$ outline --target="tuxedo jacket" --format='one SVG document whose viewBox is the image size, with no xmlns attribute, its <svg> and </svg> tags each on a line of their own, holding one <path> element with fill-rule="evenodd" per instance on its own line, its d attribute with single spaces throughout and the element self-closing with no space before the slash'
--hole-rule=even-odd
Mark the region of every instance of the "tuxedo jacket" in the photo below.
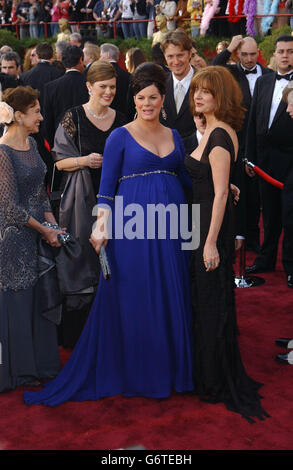
<svg viewBox="0 0 293 470">
<path fill-rule="evenodd" d="M 128 92 L 130 84 L 130 74 L 119 66 L 116 62 L 110 62 L 115 69 L 117 77 L 116 86 L 116 92 L 115 96 L 111 105 L 112 108 L 123 113 L 126 117 L 128 108 L 127 109 L 127 104 Z"/>
<path fill-rule="evenodd" d="M 293 120 L 286 111 L 287 105 L 283 100 L 281 100 L 270 128 L 268 128 L 270 115 L 271 106 L 276 79 L 276 72 L 259 77 L 256 83 L 249 116 L 246 145 L 246 154 L 248 158 L 259 166 L 273 177 L 284 183 L 289 172 L 293 166 Z"/>
<path fill-rule="evenodd" d="M 77 71 L 69 71 L 59 78 L 46 84 L 44 88 L 44 104 L 43 108 L 44 122 L 44 128 L 45 136 L 52 148 L 53 145 L 55 132 L 62 117 L 65 112 L 72 107 L 86 103 L 89 98 L 84 74 Z"/>
<path fill-rule="evenodd" d="M 244 71 L 239 62 L 236 64 L 227 64 L 227 61 L 231 58 L 231 54 L 226 48 L 212 60 L 212 65 L 218 65 L 225 66 L 232 74 L 240 86 L 243 96 L 243 105 L 246 110 L 245 119 L 241 131 L 238 132 L 239 148 L 239 154 L 242 158 L 245 152 L 246 136 L 248 122 L 248 119 L 252 98 L 250 91 L 249 84 L 247 77 Z M 274 73 L 272 70 L 262 66 L 263 65 L 259 64 L 262 71 L 262 75 Z"/>
<path fill-rule="evenodd" d="M 185 96 L 181 107 L 177 115 L 175 100 L 174 95 L 174 86 L 173 77 L 171 72 L 167 78 L 165 99 L 161 116 L 161 123 L 168 127 L 172 129 L 176 129 L 181 136 L 185 145 L 187 152 L 191 152 L 197 146 L 196 131 L 196 127 L 190 110 L 189 103 L 189 89 Z M 192 144 L 190 145 L 185 143 L 190 139 L 192 139 Z"/>
<path fill-rule="evenodd" d="M 2 91 L 3 91 L 8 88 L 14 88 L 18 86 L 19 85 L 18 80 L 11 75 L 0 72 L 0 82 Z"/>
<path fill-rule="evenodd" d="M 48 62 L 39 62 L 36 66 L 21 75 L 21 80 L 25 86 L 30 86 L 35 89 L 39 90 L 40 94 L 39 100 L 41 105 L 41 110 L 43 106 L 43 98 L 44 88 L 45 84 L 49 82 L 58 78 L 63 75 L 63 72 L 53 66 Z"/>
</svg>

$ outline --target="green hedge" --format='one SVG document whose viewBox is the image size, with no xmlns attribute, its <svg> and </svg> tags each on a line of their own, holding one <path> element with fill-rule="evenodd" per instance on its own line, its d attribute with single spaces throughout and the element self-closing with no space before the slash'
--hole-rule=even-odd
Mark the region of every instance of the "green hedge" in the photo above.
<svg viewBox="0 0 293 470">
<path fill-rule="evenodd" d="M 129 48 L 138 47 L 142 49 L 148 59 L 151 60 L 151 53 L 152 41 L 146 38 L 144 38 L 138 41 L 134 38 L 124 39 L 119 37 L 112 39 L 98 38 L 97 42 L 99 45 L 105 42 L 109 42 L 118 46 L 121 51 L 125 53 Z M 25 50 L 31 46 L 43 41 L 44 41 L 44 38 L 28 38 L 21 40 L 17 39 L 14 33 L 8 30 L 0 29 L 0 47 L 5 44 L 9 45 L 23 57 Z M 277 37 L 282 34 L 291 34 L 292 29 L 288 26 L 285 26 L 279 29 L 272 30 L 272 34 L 264 38 L 259 36 L 255 38 L 264 58 L 265 58 L 268 62 L 274 51 L 274 43 Z M 218 42 L 225 39 L 229 41 L 229 38 L 222 38 L 210 36 L 206 36 L 197 38 L 196 40 L 198 52 L 209 62 L 215 54 L 215 49 Z M 45 39 L 51 42 L 56 42 L 56 37 Z"/>
</svg>

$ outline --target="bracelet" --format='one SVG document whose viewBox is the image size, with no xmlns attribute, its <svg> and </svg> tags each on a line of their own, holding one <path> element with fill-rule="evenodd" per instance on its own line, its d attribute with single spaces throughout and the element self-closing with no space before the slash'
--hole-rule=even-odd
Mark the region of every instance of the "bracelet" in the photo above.
<svg viewBox="0 0 293 470">
<path fill-rule="evenodd" d="M 78 157 L 75 158 L 76 165 L 79 169 L 80 167 L 80 166 L 78 162 Z"/>
</svg>

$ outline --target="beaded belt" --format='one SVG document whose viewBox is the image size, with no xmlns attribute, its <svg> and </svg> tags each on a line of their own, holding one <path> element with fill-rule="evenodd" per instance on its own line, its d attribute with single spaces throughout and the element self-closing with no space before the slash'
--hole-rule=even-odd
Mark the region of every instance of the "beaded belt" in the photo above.
<svg viewBox="0 0 293 470">
<path fill-rule="evenodd" d="M 148 172 L 133 174 L 124 176 L 119 179 L 119 183 L 124 180 L 126 179 L 133 178 L 139 176 L 146 176 L 152 174 L 159 174 L 163 173 L 164 174 L 168 174 L 173 176 L 177 176 L 178 175 L 174 172 L 169 171 L 165 170 L 157 170 Z"/>
<path fill-rule="evenodd" d="M 152 174 L 162 174 L 160 173 L 166 174 L 177 177 L 177 173 L 166 170 L 156 170 L 154 171 L 140 173 L 128 175 L 121 177 L 118 181 L 119 183 L 124 180 L 131 178 L 133 178 L 139 176 L 146 176 Z M 114 201 L 114 197 L 107 196 L 98 194 L 97 197 L 98 198 L 104 198 Z"/>
</svg>

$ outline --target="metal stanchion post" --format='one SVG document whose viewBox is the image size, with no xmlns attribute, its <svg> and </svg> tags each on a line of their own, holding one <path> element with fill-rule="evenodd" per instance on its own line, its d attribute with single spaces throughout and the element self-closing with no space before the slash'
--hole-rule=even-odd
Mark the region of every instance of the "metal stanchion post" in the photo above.
<svg viewBox="0 0 293 470">
<path fill-rule="evenodd" d="M 244 239 L 241 247 L 238 251 L 239 262 L 238 263 L 239 268 L 238 269 L 238 276 L 235 276 L 235 286 L 238 288 L 246 288 L 258 286 L 266 282 L 265 281 L 264 279 L 256 276 L 245 276 L 246 258 L 246 244 Z"/>
</svg>

